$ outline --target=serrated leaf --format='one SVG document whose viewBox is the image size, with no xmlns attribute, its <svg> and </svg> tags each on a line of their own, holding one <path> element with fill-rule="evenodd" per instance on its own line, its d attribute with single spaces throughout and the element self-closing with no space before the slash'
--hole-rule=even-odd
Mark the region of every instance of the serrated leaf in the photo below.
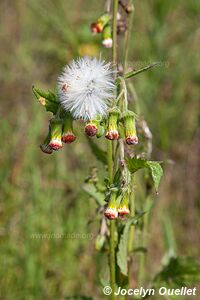
<svg viewBox="0 0 200 300">
<path fill-rule="evenodd" d="M 117 254 L 117 263 L 120 269 L 122 274 L 126 276 L 128 275 L 128 266 L 127 262 L 128 254 L 128 246 L 129 230 L 131 225 L 133 224 L 135 225 L 139 219 L 143 216 L 144 213 L 139 213 L 141 214 L 138 214 L 134 217 L 128 219 L 121 235 L 120 239 L 119 246 Z"/>
<path fill-rule="evenodd" d="M 104 164 L 107 164 L 107 159 L 106 152 L 101 149 L 92 139 L 88 138 L 88 142 L 92 152 L 96 157 L 96 158 Z"/>
<path fill-rule="evenodd" d="M 172 257 L 169 261 L 167 265 L 163 266 L 162 270 L 156 275 L 153 282 L 156 287 L 165 286 L 174 287 L 172 288 L 186 286 L 196 283 L 200 281 L 200 266 L 194 258 L 190 257 L 175 257 L 177 258 Z"/>
<path fill-rule="evenodd" d="M 85 183 L 83 186 L 83 190 L 93 198 L 94 198 L 99 206 L 101 206 L 105 205 L 105 198 L 104 194 L 101 193 L 97 191 L 97 190 L 93 183 Z"/>
<path fill-rule="evenodd" d="M 132 158 L 130 158 L 126 159 L 127 165 L 129 170 L 132 174 L 143 168 L 145 168 L 147 166 L 146 161 L 146 160 L 140 158 L 134 157 Z"/>
<path fill-rule="evenodd" d="M 151 174 L 155 186 L 156 192 L 158 189 L 161 178 L 163 175 L 163 170 L 161 166 L 160 167 L 160 162 L 148 161 L 140 158 L 134 157 L 132 158 L 130 158 L 126 159 L 127 165 L 129 170 L 132 174 L 143 168 L 148 168 Z"/>
<path fill-rule="evenodd" d="M 163 175 L 163 171 L 162 167 L 161 167 L 159 162 L 149 161 L 147 161 L 147 166 L 149 167 L 152 177 L 155 187 L 155 188 L 157 192 L 160 182 L 161 178 Z"/>
</svg>

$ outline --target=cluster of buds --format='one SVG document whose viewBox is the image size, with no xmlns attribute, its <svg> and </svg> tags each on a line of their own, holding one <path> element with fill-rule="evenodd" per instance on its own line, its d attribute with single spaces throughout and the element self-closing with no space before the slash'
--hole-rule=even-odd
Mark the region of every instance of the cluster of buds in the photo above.
<svg viewBox="0 0 200 300">
<path fill-rule="evenodd" d="M 117 194 L 115 193 L 114 192 L 111 196 L 111 198 L 107 206 L 104 211 L 104 215 L 110 220 L 113 220 L 118 218 L 119 216 L 122 220 L 123 219 L 130 213 L 129 206 L 129 194 L 127 191 L 124 196 L 122 198 L 119 204 L 118 203 Z"/>
<path fill-rule="evenodd" d="M 135 114 L 131 111 L 124 112 L 121 118 L 119 109 L 115 108 L 113 109 L 109 111 L 108 116 L 106 122 L 104 122 L 101 120 L 92 120 L 88 122 L 87 123 L 85 127 L 85 132 L 89 137 L 93 137 L 95 136 L 98 138 L 104 135 L 105 132 L 105 137 L 110 140 L 118 140 L 120 136 L 121 132 L 119 133 L 119 129 L 118 128 L 120 123 L 120 129 L 123 128 L 123 133 L 121 135 L 125 137 L 125 141 L 127 145 L 136 145 L 138 142 L 138 138 L 136 133 Z"/>
<path fill-rule="evenodd" d="M 50 120 L 49 129 L 48 135 L 47 136 L 44 141 L 40 146 L 40 148 L 43 152 L 47 154 L 52 154 L 54 150 L 55 152 L 63 147 L 63 143 L 65 143 L 69 144 L 75 141 L 76 137 L 74 133 L 73 132 L 73 120 L 70 114 L 69 113 L 65 113 L 62 117 L 57 118 L 55 117 Z"/>
<path fill-rule="evenodd" d="M 110 21 L 110 16 L 108 13 L 104 13 L 99 17 L 97 21 L 91 24 L 91 30 L 93 34 L 97 34 L 102 33 L 102 43 L 104 47 L 108 48 L 112 48 L 112 33 Z"/>
</svg>

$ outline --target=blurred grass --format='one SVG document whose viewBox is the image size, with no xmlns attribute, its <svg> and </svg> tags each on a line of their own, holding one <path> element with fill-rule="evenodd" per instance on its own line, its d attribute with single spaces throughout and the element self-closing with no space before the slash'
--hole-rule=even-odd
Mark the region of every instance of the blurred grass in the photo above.
<svg viewBox="0 0 200 300">
<path fill-rule="evenodd" d="M 57 77 L 64 64 L 77 55 L 90 54 L 98 55 L 99 51 L 109 59 L 110 53 L 100 47 L 99 37 L 92 37 L 89 31 L 89 24 L 102 12 L 103 4 L 99 1 L 54 1 L 22 0 L 10 1 L 2 0 L 0 4 L 0 79 L 1 101 L 0 138 L 2 142 L 0 161 L 1 165 L 0 172 L 1 187 L 0 194 L 0 206 L 1 222 L 0 226 L 1 282 L 0 299 L 62 299 L 69 294 L 101 295 L 100 287 L 97 289 L 98 275 L 95 270 L 95 259 L 98 264 L 97 270 L 100 270 L 99 256 L 94 253 L 94 238 L 49 238 L 37 239 L 32 237 L 33 233 L 57 234 L 78 233 L 97 234 L 96 223 L 88 226 L 88 222 L 95 214 L 95 206 L 82 191 L 81 186 L 91 167 L 96 164 L 81 133 L 78 142 L 49 157 L 41 153 L 38 146 L 46 133 L 48 119 L 44 111 L 33 98 L 31 94 L 31 84 L 46 88 L 54 88 Z M 154 150 L 153 157 L 165 161 L 165 176 L 163 180 L 157 205 L 153 213 L 151 228 L 153 235 L 150 241 L 149 267 L 152 272 L 156 270 L 164 249 L 161 228 L 158 224 L 166 213 L 171 217 L 180 254 L 199 255 L 199 191 L 198 187 L 199 141 L 199 109 L 200 57 L 199 53 L 200 33 L 199 25 L 200 5 L 199 1 L 148 0 L 144 1 L 135 0 L 135 14 L 131 45 L 129 66 L 134 67 L 154 61 L 164 62 L 159 68 L 139 76 L 134 80 L 142 111 L 153 133 Z"/>
</svg>

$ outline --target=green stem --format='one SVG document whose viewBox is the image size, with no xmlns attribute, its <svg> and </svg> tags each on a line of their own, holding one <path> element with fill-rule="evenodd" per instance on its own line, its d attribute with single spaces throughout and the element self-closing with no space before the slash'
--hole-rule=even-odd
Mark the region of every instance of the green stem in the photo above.
<svg viewBox="0 0 200 300">
<path fill-rule="evenodd" d="M 159 65 L 160 63 L 158 62 L 156 62 L 151 64 L 147 66 L 146 66 L 143 68 L 136 70 L 131 71 L 125 74 L 124 73 L 124 77 L 123 75 L 124 79 L 128 79 L 135 76 L 140 73 L 147 71 L 152 68 Z"/>
<path fill-rule="evenodd" d="M 147 195 L 146 199 L 145 200 L 145 204 L 144 211 L 147 211 L 148 213 L 147 212 L 144 216 L 144 221 L 143 225 L 142 234 L 141 241 L 142 239 L 141 246 L 142 248 L 146 248 L 147 246 L 148 241 L 147 240 L 148 234 L 149 220 L 149 211 L 151 206 L 151 200 L 150 195 Z M 139 266 L 138 279 L 138 286 L 140 287 L 144 284 L 145 276 L 146 255 L 146 253 L 145 252 L 140 254 Z"/>
<path fill-rule="evenodd" d="M 111 221 L 110 222 L 110 247 L 109 251 L 110 267 L 110 286 L 112 290 L 112 292 L 109 299 L 114 300 L 115 298 L 115 294 L 114 296 L 115 290 L 116 275 L 115 264 L 115 221 L 113 220 Z M 113 67 L 116 68 L 117 62 L 117 18 L 118 4 L 118 0 L 113 0 L 113 19 L 112 28 L 113 38 L 112 57 Z M 111 141 L 107 141 L 107 154 L 108 170 L 109 180 L 111 185 L 113 182 L 113 159 L 116 160 L 113 157 L 113 144 Z M 114 79 L 116 79 L 117 74 L 115 71 Z"/>
<path fill-rule="evenodd" d="M 118 4 L 118 0 L 113 0 L 113 21 L 112 25 L 113 41 L 112 54 L 112 58 L 113 66 L 116 67 L 117 61 L 117 20 Z M 118 74 L 115 74 L 115 78 L 116 76 Z"/>
<path fill-rule="evenodd" d="M 130 216 L 133 217 L 135 216 L 135 202 L 134 185 L 134 177 L 132 174 L 131 184 L 130 201 Z M 133 224 L 130 228 L 129 239 L 128 248 L 128 252 L 131 253 L 133 249 L 134 233 L 134 226 Z"/>
<path fill-rule="evenodd" d="M 110 286 L 112 290 L 112 292 L 110 296 L 110 299 L 113 300 L 115 299 L 114 295 L 115 289 L 115 242 L 114 238 L 115 234 L 115 221 L 113 220 L 111 221 L 110 222 L 110 247 L 109 251 L 110 269 Z M 107 157 L 108 171 L 108 175 L 109 179 L 111 185 L 113 181 L 113 147 L 112 142 L 108 140 L 107 143 Z"/>
</svg>

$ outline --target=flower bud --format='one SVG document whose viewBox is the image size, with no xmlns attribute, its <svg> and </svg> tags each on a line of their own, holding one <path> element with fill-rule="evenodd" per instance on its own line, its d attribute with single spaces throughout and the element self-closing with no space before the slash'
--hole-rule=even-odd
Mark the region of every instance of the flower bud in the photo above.
<svg viewBox="0 0 200 300">
<path fill-rule="evenodd" d="M 129 206 L 129 193 L 127 192 L 124 196 L 118 208 L 118 212 L 120 217 L 123 218 L 130 213 Z"/>
<path fill-rule="evenodd" d="M 129 145 L 134 145 L 138 144 L 138 138 L 136 132 L 135 118 L 135 114 L 131 111 L 127 111 L 122 118 L 123 126 L 124 124 L 125 137 L 126 143 Z"/>
<path fill-rule="evenodd" d="M 99 138 L 101 137 L 105 134 L 105 130 L 104 126 L 103 126 L 99 124 L 98 125 L 98 130 L 96 135 L 98 139 Z"/>
<path fill-rule="evenodd" d="M 61 139 L 62 135 L 62 121 L 63 120 L 54 118 L 55 119 L 51 119 L 50 124 L 50 129 L 51 134 L 50 137 L 50 141 L 49 146 L 54 150 L 60 150 L 58 149 L 62 148 L 62 143 Z"/>
<path fill-rule="evenodd" d="M 86 124 L 85 129 L 85 133 L 90 137 L 94 137 L 97 133 L 98 129 L 98 125 L 96 121 L 92 120 Z"/>
<path fill-rule="evenodd" d="M 49 132 L 43 143 L 43 144 L 40 145 L 40 149 L 45 153 L 48 154 L 52 154 L 53 150 L 49 145 L 50 141 L 50 130 Z"/>
<path fill-rule="evenodd" d="M 117 129 L 119 114 L 120 113 L 116 110 L 112 110 L 114 111 L 109 112 L 108 122 L 108 126 L 106 134 L 106 138 L 110 140 L 117 140 L 119 138 L 118 127 Z"/>
<path fill-rule="evenodd" d="M 91 24 L 91 29 L 92 33 L 97 34 L 97 33 L 101 33 L 103 30 L 106 24 L 109 22 L 110 18 L 109 14 L 105 13 L 97 20 L 97 21 Z"/>
<path fill-rule="evenodd" d="M 111 198 L 105 210 L 104 209 L 104 213 L 105 217 L 106 217 L 111 220 L 119 218 L 118 217 L 118 212 L 117 207 L 118 205 L 116 199 L 116 193 L 113 193 L 111 196 Z"/>
<path fill-rule="evenodd" d="M 74 133 L 73 132 L 73 119 L 70 113 L 66 113 L 63 118 L 63 127 L 62 138 L 62 142 L 69 144 L 75 141 L 76 139 L 76 137 Z"/>
<path fill-rule="evenodd" d="M 111 30 L 111 26 L 112 25 L 108 24 L 104 27 L 102 35 L 102 43 L 104 47 L 108 48 L 112 48 L 112 43 L 113 45 Z"/>
</svg>

